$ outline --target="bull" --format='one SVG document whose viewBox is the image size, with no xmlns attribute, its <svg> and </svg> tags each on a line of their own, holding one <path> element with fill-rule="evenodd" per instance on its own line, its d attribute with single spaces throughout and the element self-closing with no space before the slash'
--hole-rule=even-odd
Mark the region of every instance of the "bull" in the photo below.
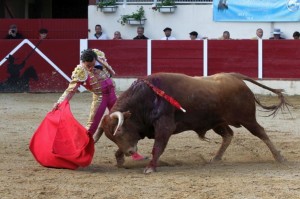
<svg viewBox="0 0 300 199">
<path fill-rule="evenodd" d="M 268 147 L 276 161 L 281 162 L 285 161 L 285 159 L 276 148 L 269 138 L 264 129 L 256 120 L 256 104 L 266 110 L 270 111 L 270 115 L 275 115 L 278 110 L 289 105 L 282 93 L 283 89 L 274 89 L 266 86 L 246 76 L 236 73 L 221 73 L 206 77 L 191 77 L 186 75 L 173 73 L 157 73 L 137 80 L 131 85 L 129 89 L 122 93 L 111 110 L 109 115 L 104 117 L 98 131 L 94 137 L 96 143 L 104 131 L 106 136 L 119 147 L 115 154 L 118 166 L 121 167 L 125 161 L 125 156 L 131 155 L 137 151 L 137 144 L 139 140 L 147 137 L 155 140 L 152 151 L 152 158 L 144 170 L 144 173 L 151 173 L 156 171 L 159 158 L 164 151 L 171 135 L 190 130 L 195 131 L 201 139 L 205 139 L 206 132 L 211 129 L 216 133 L 222 137 L 222 144 L 211 161 L 220 161 L 227 148 L 230 144 L 233 137 L 233 131 L 230 126 L 237 128 L 243 126 L 255 136 L 261 139 Z M 278 95 L 279 101 L 278 105 L 263 105 L 255 96 L 244 81 L 246 81 L 268 90 Z M 159 89 L 179 102 L 182 107 L 186 109 L 186 113 L 180 110 L 165 99 L 155 93 L 149 84 Z"/>
</svg>

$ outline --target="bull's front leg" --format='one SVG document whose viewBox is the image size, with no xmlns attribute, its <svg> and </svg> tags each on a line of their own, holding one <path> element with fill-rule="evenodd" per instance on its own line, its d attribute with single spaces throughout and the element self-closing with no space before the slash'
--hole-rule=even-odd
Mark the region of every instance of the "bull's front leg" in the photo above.
<svg viewBox="0 0 300 199">
<path fill-rule="evenodd" d="M 145 175 L 146 174 L 151 173 L 156 171 L 156 166 L 157 168 L 159 158 L 164 151 L 165 147 L 166 147 L 167 143 L 160 141 L 155 140 L 155 142 L 152 151 L 152 158 L 151 160 L 144 170 Z"/>
<path fill-rule="evenodd" d="M 117 163 L 117 167 L 123 167 L 123 165 L 125 161 L 125 156 L 123 152 L 119 149 L 118 149 L 115 154 L 115 156 Z"/>
<path fill-rule="evenodd" d="M 151 173 L 156 171 L 156 166 L 157 168 L 159 158 L 164 151 L 166 147 L 170 137 L 173 133 L 175 128 L 175 124 L 171 122 L 169 117 L 166 117 L 168 118 L 161 119 L 155 127 L 155 140 L 154 145 L 152 151 L 152 158 L 151 160 L 144 170 L 145 175 L 146 174 Z"/>
</svg>

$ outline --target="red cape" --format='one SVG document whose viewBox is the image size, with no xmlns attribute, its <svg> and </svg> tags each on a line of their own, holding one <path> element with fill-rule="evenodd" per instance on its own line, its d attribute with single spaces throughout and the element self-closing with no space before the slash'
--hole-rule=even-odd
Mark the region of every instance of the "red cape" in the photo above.
<svg viewBox="0 0 300 199">
<path fill-rule="evenodd" d="M 83 167 L 87 166 L 91 163 L 94 153 L 94 142 L 93 138 L 88 135 L 87 129 L 80 124 L 74 117 L 71 111 L 69 102 L 65 99 L 59 106 L 57 110 L 49 112 L 41 123 L 31 139 L 30 144 L 30 150 L 35 158 L 42 166 L 49 167 L 57 168 L 76 169 L 79 167 Z"/>
</svg>

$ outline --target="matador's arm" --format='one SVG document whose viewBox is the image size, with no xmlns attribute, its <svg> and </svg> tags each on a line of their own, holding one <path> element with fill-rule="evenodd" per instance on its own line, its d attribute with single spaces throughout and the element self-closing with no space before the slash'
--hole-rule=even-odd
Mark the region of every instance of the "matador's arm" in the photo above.
<svg viewBox="0 0 300 199">
<path fill-rule="evenodd" d="M 72 78 L 71 82 L 70 82 L 68 87 L 61 96 L 58 100 L 54 105 L 53 109 L 56 109 L 60 103 L 66 99 L 69 100 L 73 97 L 77 90 L 80 85 L 84 82 L 85 82 L 88 76 L 88 74 L 86 70 L 85 70 L 83 66 L 79 65 L 78 65 L 72 73 Z"/>
</svg>

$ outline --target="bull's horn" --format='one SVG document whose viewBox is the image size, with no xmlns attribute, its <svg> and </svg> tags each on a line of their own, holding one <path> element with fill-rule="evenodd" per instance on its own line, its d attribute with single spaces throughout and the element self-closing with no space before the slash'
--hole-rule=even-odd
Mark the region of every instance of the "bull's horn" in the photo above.
<svg viewBox="0 0 300 199">
<path fill-rule="evenodd" d="M 102 135 L 104 131 L 104 129 L 100 127 L 96 133 L 95 133 L 93 137 L 94 139 L 94 143 L 97 143 L 100 138 Z"/>
<path fill-rule="evenodd" d="M 124 121 L 124 117 L 122 113 L 118 111 L 116 112 L 114 112 L 110 114 L 111 119 L 112 118 L 116 118 L 118 119 L 118 123 L 117 127 L 116 127 L 113 135 L 115 136 L 115 135 L 117 131 L 122 125 Z"/>
</svg>

